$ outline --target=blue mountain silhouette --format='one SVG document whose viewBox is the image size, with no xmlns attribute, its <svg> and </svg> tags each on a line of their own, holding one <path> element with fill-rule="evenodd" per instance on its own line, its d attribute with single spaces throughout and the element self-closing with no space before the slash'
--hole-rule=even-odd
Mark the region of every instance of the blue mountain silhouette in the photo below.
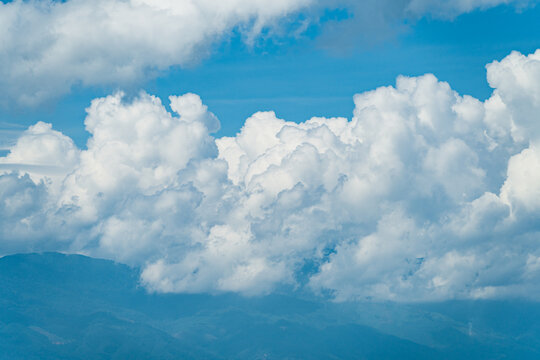
<svg viewBox="0 0 540 360">
<path fill-rule="evenodd" d="M 304 293 L 287 291 L 267 296 L 249 298 L 231 294 L 214 295 L 150 294 L 138 285 L 139 271 L 111 261 L 55 253 L 8 255 L 0 259 L 0 359 L 310 359 L 540 359 L 540 304 L 528 302 L 461 301 L 429 304 L 363 303 L 335 303 Z"/>
</svg>

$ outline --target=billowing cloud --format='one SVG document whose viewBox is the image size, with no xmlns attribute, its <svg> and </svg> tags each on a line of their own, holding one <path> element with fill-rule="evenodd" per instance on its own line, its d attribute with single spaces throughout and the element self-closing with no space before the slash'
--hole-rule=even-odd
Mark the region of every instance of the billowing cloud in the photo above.
<svg viewBox="0 0 540 360">
<path fill-rule="evenodd" d="M 1 97 L 10 101 L 15 100 L 22 104 L 34 104 L 65 93 L 74 85 L 124 84 L 143 78 L 153 71 L 166 69 L 174 65 L 183 65 L 197 60 L 206 54 L 208 46 L 239 27 L 248 39 L 253 39 L 261 30 L 308 4 L 311 0 L 240 0 L 224 1 L 202 0 L 75 0 L 61 1 L 43 0 L 15 1 L 7 3 L 0 2 L 0 81 Z"/>
<path fill-rule="evenodd" d="M 151 290 L 170 292 L 237 292 L 248 295 L 266 293 L 279 286 L 301 286 L 344 300 L 370 299 L 412 301 L 519 296 L 540 299 L 540 247 L 538 242 L 540 198 L 540 50 L 527 56 L 516 52 L 487 66 L 489 82 L 495 91 L 486 102 L 457 93 L 431 75 L 398 78 L 394 85 L 356 95 L 353 118 L 313 118 L 300 124 L 279 119 L 273 112 L 259 112 L 250 117 L 236 136 L 216 139 L 211 136 L 220 123 L 195 94 L 169 97 L 171 114 L 159 99 L 144 93 L 128 102 L 121 93 L 93 100 L 84 123 L 91 136 L 85 149 L 77 149 L 70 139 L 41 122 L 25 131 L 6 157 L 0 159 L 0 207 L 2 211 L 0 252 L 57 250 L 110 258 L 142 268 L 141 282 Z"/>
</svg>

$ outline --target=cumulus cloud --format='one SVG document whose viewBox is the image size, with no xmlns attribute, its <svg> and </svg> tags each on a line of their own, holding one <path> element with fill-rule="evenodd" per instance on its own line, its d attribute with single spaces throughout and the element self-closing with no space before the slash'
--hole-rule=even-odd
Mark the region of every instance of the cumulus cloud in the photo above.
<svg viewBox="0 0 540 360">
<path fill-rule="evenodd" d="M 59 250 L 109 258 L 142 268 L 141 281 L 149 290 L 169 292 L 237 292 L 249 295 L 267 293 L 279 286 L 306 287 L 339 300 L 379 300 L 416 301 L 520 296 L 539 299 L 540 253 L 538 244 L 540 196 L 540 50 L 528 56 L 516 53 L 488 65 L 488 81 L 495 91 L 486 102 L 457 93 L 431 75 L 398 78 L 396 84 L 355 95 L 353 118 L 313 118 L 301 123 L 287 122 L 271 112 L 259 112 L 248 118 L 236 137 L 212 138 L 220 123 L 195 93 L 169 97 L 171 113 L 158 98 L 144 93 L 129 102 L 121 93 L 93 100 L 84 123 L 91 136 L 85 149 L 77 149 L 71 140 L 47 124 L 38 123 L 24 132 L 5 158 L 0 158 L 1 253 L 43 250 Z"/>
<path fill-rule="evenodd" d="M 279 20 L 309 4 L 311 0 L 235 0 L 231 1 L 193 0 L 73 0 L 63 1 L 17 0 L 9 3 L 0 2 L 0 84 L 2 99 L 15 100 L 24 105 L 35 104 L 67 92 L 75 85 L 85 86 L 129 83 L 145 77 L 153 71 L 166 69 L 174 65 L 184 65 L 205 56 L 209 45 L 238 28 L 251 40 L 266 26 L 272 26 Z"/>
</svg>

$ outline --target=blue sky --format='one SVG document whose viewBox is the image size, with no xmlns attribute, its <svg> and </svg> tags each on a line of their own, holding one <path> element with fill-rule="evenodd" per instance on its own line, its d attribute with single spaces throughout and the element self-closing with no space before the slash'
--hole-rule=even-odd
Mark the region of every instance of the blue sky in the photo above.
<svg viewBox="0 0 540 360">
<path fill-rule="evenodd" d="M 537 243 L 540 220 L 540 27 L 540 6 L 537 1 L 469 0 L 332 1 L 298 0 L 176 0 L 70 0 L 62 2 L 36 1 L 0 2 L 0 255 L 24 252 L 59 251 L 115 260 L 141 269 L 140 283 L 150 291 L 186 293 L 237 293 L 248 296 L 268 294 L 279 288 L 299 288 L 337 300 L 425 301 L 513 298 L 540 299 L 540 248 Z"/>
<path fill-rule="evenodd" d="M 218 134 L 229 136 L 238 132 L 245 119 L 257 111 L 274 110 L 278 116 L 291 121 L 302 122 L 313 116 L 351 116 L 354 105 L 352 99 L 353 94 L 392 84 L 398 75 L 418 76 L 427 73 L 434 73 L 440 80 L 449 82 L 456 91 L 485 100 L 492 92 L 487 83 L 485 65 L 493 60 L 501 59 L 514 49 L 526 54 L 536 50 L 540 37 L 540 29 L 537 25 L 540 14 L 540 7 L 534 6 L 518 10 L 513 6 L 501 5 L 485 10 L 477 10 L 449 19 L 427 15 L 417 19 L 392 19 L 388 26 L 392 28 L 383 39 L 377 39 L 377 28 L 362 28 L 363 34 L 344 34 L 347 38 L 334 47 L 328 47 L 320 38 L 329 22 L 350 17 L 346 9 L 327 11 L 320 23 L 313 25 L 297 39 L 290 34 L 259 41 L 253 46 L 246 44 L 239 34 L 229 36 L 213 45 L 209 56 L 196 63 L 163 71 L 157 77 L 120 85 L 92 87 L 74 86 L 71 92 L 56 98 L 44 105 L 27 107 L 9 106 L 0 109 L 0 121 L 28 126 L 39 120 L 53 123 L 55 127 L 73 138 L 79 146 L 84 146 L 88 135 L 83 128 L 84 110 L 93 98 L 106 95 L 118 89 L 134 94 L 144 90 L 165 99 L 171 94 L 197 93 L 220 119 L 222 128 Z M 374 41 L 367 42 L 363 37 L 376 37 Z"/>
</svg>

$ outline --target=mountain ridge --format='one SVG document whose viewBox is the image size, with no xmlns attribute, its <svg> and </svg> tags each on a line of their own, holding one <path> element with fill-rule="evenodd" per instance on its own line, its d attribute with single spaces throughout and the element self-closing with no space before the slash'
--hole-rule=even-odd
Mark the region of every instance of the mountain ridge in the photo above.
<svg viewBox="0 0 540 360">
<path fill-rule="evenodd" d="M 200 294 L 151 294 L 139 285 L 139 270 L 108 260 L 54 253 L 8 255 L 0 260 L 0 359 L 121 359 L 126 358 L 139 359 L 332 359 L 459 359 L 466 353 L 470 359 L 531 359 L 540 357 L 540 329 L 535 320 L 540 319 L 540 305 L 533 303 L 464 302 L 423 304 L 366 303 L 334 303 L 315 297 L 310 298 L 293 293 L 248 298 L 233 294 L 212 295 Z M 512 322 L 501 318 L 499 323 L 489 318 L 502 310 L 512 312 L 504 316 L 511 319 L 512 314 L 527 313 L 530 317 Z"/>
</svg>

